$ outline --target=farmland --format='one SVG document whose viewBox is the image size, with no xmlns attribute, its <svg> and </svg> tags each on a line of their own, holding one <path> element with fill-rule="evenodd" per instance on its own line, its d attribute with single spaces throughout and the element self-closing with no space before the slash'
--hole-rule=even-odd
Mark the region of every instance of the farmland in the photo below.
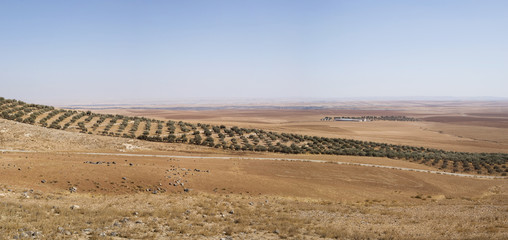
<svg viewBox="0 0 508 240">
<path fill-rule="evenodd" d="M 0 239 L 122 240 L 127 239 L 290 240 L 425 240 L 508 240 L 508 69 L 506 65 L 508 1 L 117 1 L 27 1 L 0 1 L 1 56 L 0 65 Z"/>
<path fill-rule="evenodd" d="M 157 142 L 176 143 L 183 143 L 206 146 L 212 148 L 237 151 L 266 152 L 293 154 L 318 154 L 375 157 L 386 157 L 392 159 L 403 159 L 413 162 L 430 166 L 434 166 L 444 171 L 506 176 L 507 170 L 508 153 L 480 153 L 449 151 L 440 149 L 348 139 L 344 138 L 335 138 L 271 131 L 260 129 L 202 123 L 193 123 L 182 121 L 164 120 L 142 117 L 134 117 L 116 114 L 102 114 L 89 111 L 80 111 L 59 109 L 49 106 L 29 104 L 20 101 L 1 98 L 0 104 L 1 118 L 44 127 L 88 134 L 135 139 Z"/>
<path fill-rule="evenodd" d="M 90 239 L 103 237 L 114 239 L 134 238 L 151 239 L 177 238 L 182 239 L 218 239 L 222 238 L 275 239 L 376 239 L 385 238 L 408 239 L 454 239 L 475 238 L 506 239 L 508 186 L 505 179 L 484 179 L 402 170 L 401 168 L 439 171 L 438 168 L 404 160 L 378 157 L 313 154 L 284 154 L 280 153 L 227 150 L 195 144 L 154 142 L 137 139 L 86 134 L 25 124 L 10 120 L 0 119 L 0 144 L 4 149 L 0 155 L 0 235 L 7 238 L 32 236 L 42 239 Z M 390 168 L 372 167 L 360 164 L 385 166 Z M 291 161 L 291 159 L 301 159 L 309 161 Z M 333 164 L 344 161 L 351 164 Z"/>
</svg>

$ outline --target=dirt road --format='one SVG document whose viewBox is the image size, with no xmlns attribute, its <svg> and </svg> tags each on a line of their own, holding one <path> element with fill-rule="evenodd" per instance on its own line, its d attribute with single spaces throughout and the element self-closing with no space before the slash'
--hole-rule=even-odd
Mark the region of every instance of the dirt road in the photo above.
<svg viewBox="0 0 508 240">
<path fill-rule="evenodd" d="M 304 162 L 323 163 L 343 165 L 349 165 L 366 167 L 370 167 L 390 169 L 405 171 L 419 172 L 426 173 L 445 175 L 461 177 L 477 178 L 488 179 L 506 179 L 506 177 L 498 176 L 478 175 L 458 173 L 453 173 L 441 171 L 430 170 L 411 168 L 400 167 L 383 165 L 362 163 L 358 163 L 338 161 L 331 161 L 312 159 L 284 158 L 270 158 L 248 157 L 224 156 L 193 156 L 171 155 L 149 154 L 118 153 L 101 153 L 97 152 L 87 153 L 66 153 L 67 154 L 98 155 L 105 156 L 115 156 L 138 157 L 157 157 L 164 158 L 187 159 L 223 159 L 227 160 L 229 159 L 250 160 L 273 161 L 283 161 Z M 0 152 L 38 152 L 36 151 L 16 150 L 0 149 Z"/>
</svg>

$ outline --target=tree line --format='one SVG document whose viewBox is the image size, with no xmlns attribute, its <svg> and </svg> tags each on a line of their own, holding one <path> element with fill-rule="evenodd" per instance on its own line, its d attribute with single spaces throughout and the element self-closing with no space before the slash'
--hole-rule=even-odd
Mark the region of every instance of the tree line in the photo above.
<svg viewBox="0 0 508 240">
<path fill-rule="evenodd" d="M 16 100 L 0 98 L 0 116 L 5 119 L 57 129 L 69 130 L 74 129 L 82 133 L 129 138 L 158 142 L 194 144 L 228 150 L 266 152 L 294 154 L 318 154 L 381 157 L 396 159 L 403 159 L 440 168 L 444 170 L 455 172 L 472 172 L 476 173 L 506 175 L 508 171 L 508 154 L 502 153 L 478 153 L 447 151 L 439 149 L 382 143 L 340 138 L 333 138 L 287 133 L 282 133 L 251 128 L 244 128 L 236 126 L 215 125 L 169 120 L 165 121 L 140 117 L 133 117 L 121 115 L 99 114 L 88 111 L 80 111 L 56 109 L 54 107 L 34 104 L 29 104 Z M 139 129 L 142 123 L 144 128 Z"/>
</svg>

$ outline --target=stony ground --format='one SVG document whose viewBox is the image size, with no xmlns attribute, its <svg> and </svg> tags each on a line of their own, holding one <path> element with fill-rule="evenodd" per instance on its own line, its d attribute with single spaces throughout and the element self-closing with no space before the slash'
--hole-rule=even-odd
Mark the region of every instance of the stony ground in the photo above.
<svg viewBox="0 0 508 240">
<path fill-rule="evenodd" d="M 477 179 L 368 167 L 302 162 L 278 161 L 140 157 L 83 155 L 82 152 L 134 153 L 217 156 L 250 156 L 189 145 L 149 143 L 141 141 L 73 133 L 47 129 L 0 120 L 0 148 L 37 151 L 33 152 L 12 152 L 0 154 L 0 239 L 28 238 L 45 239 L 313 239 L 508 239 L 508 183 L 506 179 Z M 372 158 L 344 158 L 320 156 L 324 161 L 344 161 L 412 167 L 410 162 Z M 290 155 L 267 155 L 263 157 L 294 158 Z"/>
<path fill-rule="evenodd" d="M 506 239 L 508 235 L 508 205 L 499 203 L 500 199 L 493 198 L 471 199 L 445 199 L 438 201 L 422 196 L 414 196 L 419 202 L 409 204 L 381 201 L 366 201 L 351 203 L 328 201 L 321 201 L 313 199 L 270 196 L 247 196 L 240 194 L 205 194 L 195 192 L 159 195 L 150 193 L 127 195 L 96 195 L 73 193 L 48 194 L 42 192 L 9 188 L 9 186 L 3 186 L 0 192 L 0 235 L 6 239 L 17 238 L 56 239 L 119 239 L 123 238 L 138 239 L 278 239 L 315 239 L 320 238 L 337 239 Z"/>
</svg>

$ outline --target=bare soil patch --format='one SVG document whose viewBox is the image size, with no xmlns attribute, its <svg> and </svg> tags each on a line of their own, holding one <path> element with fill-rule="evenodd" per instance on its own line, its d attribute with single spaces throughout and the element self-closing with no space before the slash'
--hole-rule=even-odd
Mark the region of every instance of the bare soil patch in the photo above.
<svg viewBox="0 0 508 240">
<path fill-rule="evenodd" d="M 506 187 L 506 179 L 486 181 L 477 179 L 455 179 L 458 177 L 367 167 L 329 164 L 323 163 L 236 159 L 155 158 L 151 157 L 107 156 L 86 155 L 67 153 L 3 153 L 0 159 L 2 172 L 0 182 L 21 187 L 47 191 L 66 191 L 72 187 L 77 187 L 82 192 L 109 194 L 119 194 L 139 192 L 182 192 L 187 187 L 198 191 L 211 193 L 215 192 L 254 195 L 263 195 L 294 196 L 319 199 L 349 201 L 370 198 L 389 200 L 410 201 L 410 197 L 419 193 L 431 195 L 444 195 L 452 197 L 480 197 L 488 187 L 500 185 Z"/>
<path fill-rule="evenodd" d="M 462 125 L 481 126 L 501 128 L 508 128 L 508 117 L 501 117 L 503 118 L 495 117 L 481 117 L 461 116 L 439 116 L 435 117 L 428 117 L 424 118 L 425 121 L 445 123 L 450 123 Z"/>
</svg>

